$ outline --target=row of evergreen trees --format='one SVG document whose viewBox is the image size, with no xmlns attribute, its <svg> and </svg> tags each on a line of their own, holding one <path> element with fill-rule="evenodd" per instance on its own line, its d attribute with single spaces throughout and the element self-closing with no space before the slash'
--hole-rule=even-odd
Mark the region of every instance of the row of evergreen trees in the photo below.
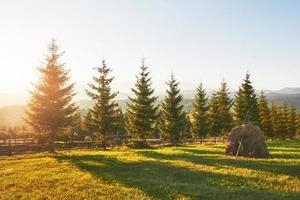
<svg viewBox="0 0 300 200">
<path fill-rule="evenodd" d="M 246 122 L 250 122 L 259 125 L 268 137 L 293 137 L 300 128 L 297 124 L 298 117 L 295 107 L 288 107 L 286 103 L 279 107 L 273 103 L 270 108 L 263 93 L 258 98 L 251 83 L 249 73 L 247 73 L 243 83 L 236 94 L 234 102 L 230 97 L 227 83 L 223 81 L 219 90 L 213 93 L 209 98 L 202 84 L 198 86 L 192 113 L 186 113 L 182 104 L 183 97 L 180 92 L 179 85 L 173 74 L 167 84 L 166 95 L 161 105 L 157 105 L 158 97 L 154 95 L 154 90 L 151 85 L 151 78 L 148 70 L 143 61 L 134 88 L 132 88 L 133 96 L 130 97 L 125 114 L 123 114 L 120 106 L 114 101 L 118 93 L 111 90 L 111 83 L 115 77 L 110 76 L 111 69 L 103 61 L 101 66 L 97 67 L 97 72 L 93 78 L 93 82 L 89 84 L 89 88 L 86 92 L 96 104 L 89 110 L 84 120 L 85 127 L 91 132 L 96 133 L 97 137 L 106 147 L 106 141 L 113 136 L 121 133 L 125 130 L 133 138 L 142 141 L 158 135 L 163 139 L 174 144 L 178 143 L 182 137 L 187 137 L 182 133 L 190 132 L 192 137 L 199 138 L 209 136 L 221 136 L 226 134 L 236 125 Z M 58 61 L 62 55 L 53 39 L 49 47 L 49 52 L 42 66 L 38 69 L 40 73 L 40 80 L 32 94 L 28 107 L 26 121 L 33 129 L 52 144 L 59 133 L 76 126 L 80 117 L 79 110 L 73 100 L 74 92 L 74 84 L 68 84 L 69 78 L 69 71 Z"/>
</svg>

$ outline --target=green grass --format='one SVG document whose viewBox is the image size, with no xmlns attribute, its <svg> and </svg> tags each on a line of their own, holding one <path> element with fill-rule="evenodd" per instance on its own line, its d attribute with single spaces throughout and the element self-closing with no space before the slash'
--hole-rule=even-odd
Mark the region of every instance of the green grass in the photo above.
<svg viewBox="0 0 300 200">
<path fill-rule="evenodd" d="M 144 150 L 134 150 L 122 149 L 107 151 L 87 151 L 83 150 L 61 151 L 56 155 L 44 154 L 21 155 L 8 157 L 0 157 L 0 199 L 131 199 L 213 199 L 253 199 L 257 200 L 266 199 L 274 200 L 279 199 L 300 199 L 300 141 L 270 142 L 269 147 L 272 159 L 249 159 L 241 158 L 235 159 L 224 155 L 224 144 L 156 148 Z"/>
</svg>

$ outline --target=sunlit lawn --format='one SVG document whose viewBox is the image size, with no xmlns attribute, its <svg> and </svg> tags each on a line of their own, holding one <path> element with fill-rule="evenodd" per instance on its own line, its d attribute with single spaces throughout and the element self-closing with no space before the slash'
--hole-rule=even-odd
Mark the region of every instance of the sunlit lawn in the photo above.
<svg viewBox="0 0 300 200">
<path fill-rule="evenodd" d="M 240 158 L 236 159 L 223 155 L 224 144 L 157 148 L 142 150 L 131 150 L 123 149 L 107 151 L 95 151 L 77 150 L 60 152 L 56 155 L 42 154 L 23 155 L 8 157 L 0 157 L 0 199 L 132 199 L 252 199 L 258 200 L 265 199 L 300 199 L 300 142 L 275 142 L 268 144 L 273 159 L 248 159 Z"/>
</svg>

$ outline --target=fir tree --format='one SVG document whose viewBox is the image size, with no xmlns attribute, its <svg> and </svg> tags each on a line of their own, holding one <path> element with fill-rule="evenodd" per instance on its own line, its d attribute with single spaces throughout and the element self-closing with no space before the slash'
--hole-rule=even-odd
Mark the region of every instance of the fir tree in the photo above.
<svg viewBox="0 0 300 200">
<path fill-rule="evenodd" d="M 294 105 L 292 105 L 289 107 L 288 116 L 288 137 L 291 138 L 295 137 L 296 136 L 297 122 L 297 114 L 296 109 Z"/>
<path fill-rule="evenodd" d="M 197 89 L 196 95 L 195 97 L 195 101 L 193 104 L 194 109 L 193 110 L 191 116 L 191 128 L 190 130 L 192 134 L 193 138 L 202 138 L 206 136 L 208 132 L 208 121 L 207 117 L 208 105 L 208 99 L 206 95 L 206 91 L 203 88 L 202 82 Z"/>
<path fill-rule="evenodd" d="M 162 136 L 163 140 L 169 142 L 173 144 L 178 144 L 182 136 L 185 126 L 185 113 L 182 108 L 184 108 L 182 104 L 183 97 L 180 93 L 180 89 L 178 88 L 179 84 L 175 79 L 172 73 L 171 78 L 171 80 L 167 82 L 168 88 L 166 92 L 167 94 L 163 101 L 161 105 L 160 130 L 161 138 Z"/>
<path fill-rule="evenodd" d="M 64 68 L 64 64 L 60 64 L 59 60 L 63 54 L 59 52 L 59 49 L 54 39 L 48 47 L 49 52 L 42 66 L 38 68 L 40 75 L 39 83 L 35 85 L 35 90 L 31 92 L 31 99 L 28 104 L 28 108 L 26 111 L 26 122 L 34 129 L 36 133 L 40 133 L 42 138 L 48 141 L 50 145 L 50 151 L 54 151 L 54 142 L 57 136 L 62 133 L 74 123 L 75 119 L 78 115 L 77 113 L 78 109 L 73 101 L 74 92 L 73 91 L 74 84 L 68 84 L 69 78 L 69 71 Z"/>
<path fill-rule="evenodd" d="M 104 148 L 104 150 L 114 135 L 115 136 L 118 129 L 121 118 L 120 113 L 120 108 L 118 104 L 114 100 L 118 93 L 111 91 L 111 83 L 115 77 L 110 77 L 109 74 L 111 70 L 106 64 L 103 59 L 102 66 L 97 67 L 98 75 L 93 77 L 94 83 L 89 84 L 90 90 L 86 90 L 87 93 L 95 102 L 94 108 L 90 109 L 93 129 L 95 130 L 97 140 L 101 141 Z"/>
<path fill-rule="evenodd" d="M 240 124 L 244 122 L 251 122 L 258 123 L 259 121 L 259 111 L 258 107 L 257 98 L 254 89 L 250 80 L 250 75 L 251 74 L 247 73 L 243 83 L 242 84 L 237 93 L 235 96 L 234 111 L 234 117 L 236 124 Z"/>
<path fill-rule="evenodd" d="M 300 137 L 300 112 L 297 113 L 296 124 L 296 135 L 294 136 L 299 137 Z"/>
<path fill-rule="evenodd" d="M 227 82 L 223 81 L 219 90 L 215 93 L 213 93 L 209 106 L 208 116 L 209 120 L 209 132 L 210 136 L 223 136 L 229 132 L 232 129 L 233 125 L 232 115 L 230 110 L 232 105 L 232 101 L 229 96 L 229 92 L 227 86 Z"/>
<path fill-rule="evenodd" d="M 271 113 L 270 109 L 268 105 L 268 102 L 263 92 L 262 91 L 258 101 L 259 113 L 259 123 L 262 130 L 265 134 L 265 136 L 269 137 L 273 137 L 272 120 Z"/>
<path fill-rule="evenodd" d="M 214 92 L 211 97 L 209 104 L 208 118 L 209 124 L 209 135 L 212 136 L 220 136 L 221 134 L 221 128 L 222 130 L 221 123 L 221 117 L 219 116 L 218 97 L 216 92 Z"/>
<path fill-rule="evenodd" d="M 149 76 L 150 72 L 147 71 L 147 67 L 145 65 L 143 60 L 142 62 L 141 71 L 137 77 L 137 82 L 136 80 L 135 88 L 131 88 L 134 95 L 133 97 L 129 97 L 129 101 L 127 105 L 127 112 L 126 117 L 127 119 L 125 123 L 126 130 L 131 137 L 137 139 L 143 140 L 145 142 L 148 137 L 155 131 L 155 127 L 158 115 L 158 106 L 155 105 L 158 97 L 154 96 L 154 90 L 151 86 L 151 79 Z"/>
<path fill-rule="evenodd" d="M 183 138 L 188 139 L 192 138 L 191 127 L 192 127 L 191 120 L 191 116 L 190 118 L 191 113 L 186 113 L 185 118 L 185 126 Z"/>
<path fill-rule="evenodd" d="M 287 137 L 288 137 L 288 107 L 286 102 L 283 102 L 281 106 L 279 108 L 279 113 L 278 111 L 279 117 L 278 125 L 279 127 L 278 136 L 283 139 Z"/>
<path fill-rule="evenodd" d="M 272 101 L 271 108 L 271 120 L 272 124 L 273 136 L 275 137 L 279 137 L 279 133 L 280 129 L 279 124 L 280 119 L 279 118 L 279 110 L 274 101 Z"/>
<path fill-rule="evenodd" d="M 84 116 L 83 125 L 85 131 L 88 136 L 92 136 L 92 135 L 95 130 L 95 125 L 93 125 L 93 123 L 91 111 L 88 111 L 86 115 Z"/>
</svg>

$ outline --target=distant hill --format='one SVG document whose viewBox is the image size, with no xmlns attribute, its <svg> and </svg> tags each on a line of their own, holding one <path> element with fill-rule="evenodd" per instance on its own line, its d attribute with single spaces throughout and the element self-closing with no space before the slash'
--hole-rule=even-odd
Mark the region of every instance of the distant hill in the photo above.
<svg viewBox="0 0 300 200">
<path fill-rule="evenodd" d="M 24 119 L 24 113 L 25 105 L 16 105 L 14 106 L 10 106 L 0 107 L 0 126 L 6 125 L 7 126 L 20 126 L 24 124 L 23 117 Z M 266 95 L 269 101 L 274 101 L 278 103 L 285 101 L 296 106 L 299 111 L 300 109 L 300 88 L 285 88 L 275 91 L 266 91 Z M 194 91 L 190 90 L 183 90 L 182 93 L 184 97 L 183 104 L 186 111 L 191 111 L 193 102 Z M 88 108 L 92 108 L 94 102 L 90 100 L 81 100 L 76 102 L 80 108 L 82 114 L 85 114 Z M 123 99 L 124 100 L 118 100 L 116 101 L 121 107 L 124 112 L 126 108 L 127 100 Z M 161 102 L 163 98 L 163 94 L 161 92 L 159 96 L 159 100 L 157 103 Z M 235 93 L 230 93 L 230 96 L 233 97 Z M 207 92 L 210 94 L 212 92 Z M 121 95 L 124 97 L 126 95 Z"/>
<path fill-rule="evenodd" d="M 288 87 L 275 91 L 273 91 L 273 93 L 280 94 L 300 94 L 300 87 Z"/>
<path fill-rule="evenodd" d="M 280 103 L 284 101 L 285 101 L 289 104 L 292 104 L 298 108 L 296 109 L 300 109 L 300 94 L 286 94 L 274 93 L 270 93 L 265 95 L 267 96 L 267 97 L 269 101 L 274 101 L 276 103 Z"/>
</svg>

